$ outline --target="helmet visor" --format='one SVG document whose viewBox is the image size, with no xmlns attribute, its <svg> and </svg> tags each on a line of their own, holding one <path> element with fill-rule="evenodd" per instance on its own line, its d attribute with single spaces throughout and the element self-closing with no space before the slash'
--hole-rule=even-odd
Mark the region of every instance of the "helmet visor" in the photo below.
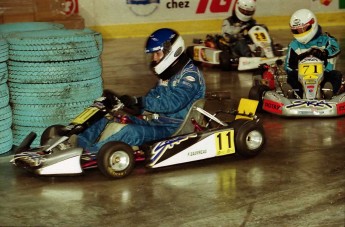
<svg viewBox="0 0 345 227">
<path fill-rule="evenodd" d="M 311 19 L 310 21 L 302 25 L 295 26 L 291 26 L 291 30 L 293 34 L 301 34 L 308 31 L 312 28 L 312 26 L 314 23 L 315 22 L 314 19 Z"/>
<path fill-rule="evenodd" d="M 240 7 L 239 6 L 239 10 L 243 15 L 248 16 L 252 16 L 254 14 L 255 10 L 247 10 Z"/>
</svg>

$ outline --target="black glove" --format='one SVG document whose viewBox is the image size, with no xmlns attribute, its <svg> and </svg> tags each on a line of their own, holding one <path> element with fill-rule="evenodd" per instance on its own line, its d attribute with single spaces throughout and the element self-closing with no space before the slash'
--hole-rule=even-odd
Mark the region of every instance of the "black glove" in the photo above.
<svg viewBox="0 0 345 227">
<path fill-rule="evenodd" d="M 126 110 L 125 111 L 133 115 L 137 115 L 141 114 L 143 106 L 142 105 L 142 98 L 140 97 L 131 96 L 127 95 L 122 95 L 124 96 L 119 97 L 120 101 L 123 103 L 126 108 Z"/>
<path fill-rule="evenodd" d="M 127 95 L 123 95 L 119 97 L 120 101 L 125 105 L 123 106 L 130 107 L 131 107 L 139 103 L 138 102 L 138 101 L 136 97 Z"/>
<path fill-rule="evenodd" d="M 107 105 L 113 106 L 117 104 L 118 101 L 116 99 L 117 95 L 113 91 L 106 89 L 104 91 L 103 89 L 103 94 L 102 96 L 106 98 Z"/>
<path fill-rule="evenodd" d="M 321 50 L 316 48 L 312 48 L 309 52 L 309 54 L 315 57 L 320 59 L 321 60 L 325 61 L 327 59 L 328 55 L 328 54 L 327 50 Z"/>
</svg>

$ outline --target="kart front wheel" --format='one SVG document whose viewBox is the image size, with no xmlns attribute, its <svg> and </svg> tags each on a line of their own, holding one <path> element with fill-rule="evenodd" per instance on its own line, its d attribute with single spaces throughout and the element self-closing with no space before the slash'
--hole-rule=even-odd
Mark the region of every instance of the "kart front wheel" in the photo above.
<svg viewBox="0 0 345 227">
<path fill-rule="evenodd" d="M 41 136 L 40 143 L 42 145 L 46 144 L 49 140 L 57 136 L 63 136 L 65 134 L 63 128 L 66 126 L 62 125 L 54 125 L 50 126 L 44 130 Z"/>
<path fill-rule="evenodd" d="M 132 171 L 134 167 L 135 162 L 133 149 L 128 144 L 121 142 L 109 142 L 102 146 L 98 154 L 97 161 L 98 159 L 98 167 L 103 174 L 107 177 L 115 179 L 122 178 L 128 176 Z"/>
<path fill-rule="evenodd" d="M 235 127 L 235 136 L 236 152 L 241 156 L 246 158 L 250 158 L 255 156 L 259 154 L 262 150 L 265 142 L 265 137 L 264 130 L 261 124 L 253 120 L 237 119 L 239 120 L 235 120 L 234 129 Z"/>
</svg>

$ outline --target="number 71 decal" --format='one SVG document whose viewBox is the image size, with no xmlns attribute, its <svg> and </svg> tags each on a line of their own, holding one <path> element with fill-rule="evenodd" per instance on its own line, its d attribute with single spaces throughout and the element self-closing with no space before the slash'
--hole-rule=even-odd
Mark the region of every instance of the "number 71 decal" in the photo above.
<svg viewBox="0 0 345 227">
<path fill-rule="evenodd" d="M 215 134 L 216 150 L 216 155 L 218 156 L 230 154 L 235 153 L 234 138 L 234 130 L 228 130 L 230 131 L 225 131 L 218 133 Z"/>
</svg>

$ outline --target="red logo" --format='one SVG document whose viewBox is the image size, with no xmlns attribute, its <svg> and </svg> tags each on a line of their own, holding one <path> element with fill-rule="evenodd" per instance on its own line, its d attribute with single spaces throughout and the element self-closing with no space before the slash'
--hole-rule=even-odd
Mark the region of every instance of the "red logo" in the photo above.
<svg viewBox="0 0 345 227">
<path fill-rule="evenodd" d="M 78 9 L 78 0 L 65 0 L 63 4 L 62 2 L 62 13 L 66 15 L 68 15 L 77 14 L 79 10 Z"/>
<path fill-rule="evenodd" d="M 345 114 L 345 102 L 341 103 L 339 103 L 335 106 L 337 106 L 337 114 L 340 115 Z"/>
<path fill-rule="evenodd" d="M 282 115 L 280 114 L 282 114 L 282 110 L 283 104 L 281 103 L 276 102 L 269 100 L 264 100 L 263 105 L 263 109 L 267 111 L 273 113 Z"/>
<path fill-rule="evenodd" d="M 206 12 L 207 7 L 209 4 L 210 1 L 209 11 L 213 13 L 220 13 L 229 12 L 229 11 L 231 4 L 234 0 L 200 0 L 196 11 L 197 14 L 201 14 Z"/>
</svg>

